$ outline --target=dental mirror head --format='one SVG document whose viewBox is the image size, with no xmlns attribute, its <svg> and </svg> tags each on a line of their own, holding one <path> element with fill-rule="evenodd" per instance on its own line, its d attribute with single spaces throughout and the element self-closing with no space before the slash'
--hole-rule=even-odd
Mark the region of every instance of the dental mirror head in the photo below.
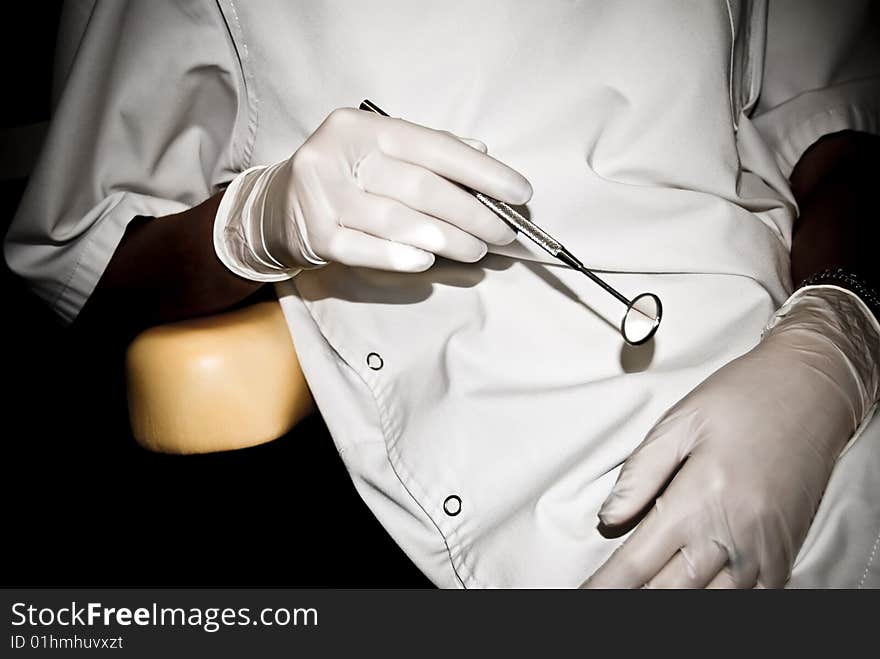
<svg viewBox="0 0 880 659">
<path fill-rule="evenodd" d="M 643 293 L 634 298 L 628 305 L 627 310 L 621 322 L 621 333 L 626 342 L 632 345 L 640 345 L 648 341 L 656 333 L 662 318 L 662 304 L 659 298 L 651 293 Z"/>
</svg>

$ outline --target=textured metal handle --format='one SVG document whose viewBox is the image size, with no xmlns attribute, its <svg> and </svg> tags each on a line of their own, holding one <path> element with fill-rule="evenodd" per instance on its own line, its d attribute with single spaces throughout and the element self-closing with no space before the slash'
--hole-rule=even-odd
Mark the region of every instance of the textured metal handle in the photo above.
<svg viewBox="0 0 880 659">
<path fill-rule="evenodd" d="M 475 197 L 479 201 L 506 222 L 513 228 L 529 238 L 553 256 L 557 256 L 563 247 L 559 242 L 506 203 L 495 199 L 478 191 L 469 190 Z"/>
</svg>

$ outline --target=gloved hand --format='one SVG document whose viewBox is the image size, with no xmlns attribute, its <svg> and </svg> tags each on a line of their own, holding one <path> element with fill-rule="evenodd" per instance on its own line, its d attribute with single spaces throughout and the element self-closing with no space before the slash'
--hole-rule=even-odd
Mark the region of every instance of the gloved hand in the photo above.
<svg viewBox="0 0 880 659">
<path fill-rule="evenodd" d="M 487 251 L 486 243 L 507 244 L 515 238 L 515 231 L 451 180 L 512 204 L 524 204 L 531 196 L 531 185 L 522 175 L 486 154 L 485 145 L 470 146 L 452 134 L 397 119 L 348 108 L 335 110 L 290 158 L 269 167 L 255 167 L 237 176 L 226 190 L 215 219 L 214 243 L 219 259 L 238 275 L 258 281 L 276 281 L 288 278 L 303 268 L 315 267 L 334 261 L 349 265 L 408 272 L 423 271 L 432 265 L 435 255 L 466 262 L 478 261 Z"/>
<path fill-rule="evenodd" d="M 606 526 L 619 526 L 633 519 L 653 502 L 651 510 L 621 547 L 586 581 L 585 587 L 782 587 L 788 579 L 793 563 L 817 509 L 836 459 L 878 398 L 880 377 L 880 324 L 856 295 L 832 286 L 816 286 L 798 290 L 771 320 L 760 343 L 751 351 L 722 367 L 666 412 L 626 462 L 613 489 L 598 515 Z"/>
</svg>

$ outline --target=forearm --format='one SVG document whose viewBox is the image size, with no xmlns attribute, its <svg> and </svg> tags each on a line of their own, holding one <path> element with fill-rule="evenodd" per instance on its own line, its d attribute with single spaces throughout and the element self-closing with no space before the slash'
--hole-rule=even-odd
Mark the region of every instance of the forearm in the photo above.
<svg viewBox="0 0 880 659">
<path fill-rule="evenodd" d="M 132 221 L 92 295 L 80 314 L 76 324 L 99 324 L 105 328 L 131 333 L 153 325 L 217 312 L 232 307 L 257 291 L 261 284 L 236 277 L 217 259 L 213 246 L 213 224 L 216 211 L 223 193 L 218 193 L 199 205 L 181 213 L 157 218 L 136 218 Z"/>
<path fill-rule="evenodd" d="M 880 270 L 876 253 L 878 246 L 878 233 L 875 205 L 871 202 L 878 184 L 876 173 L 880 159 L 880 136 L 850 131 L 825 136 L 808 149 L 797 164 L 791 176 L 792 189 L 800 211 L 794 230 L 791 254 L 792 277 L 795 287 L 808 276 L 829 268 L 843 268 L 858 274 L 876 285 L 880 280 Z"/>
</svg>

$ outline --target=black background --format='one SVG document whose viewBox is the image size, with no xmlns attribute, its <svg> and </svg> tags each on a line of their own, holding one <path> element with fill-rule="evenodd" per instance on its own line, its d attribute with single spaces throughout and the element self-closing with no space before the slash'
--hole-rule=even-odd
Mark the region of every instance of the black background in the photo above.
<svg viewBox="0 0 880 659">
<path fill-rule="evenodd" d="M 136 446 L 128 427 L 122 365 L 123 346 L 59 326 L 47 308 L 2 264 L 4 369 L 2 431 L 4 575 L 15 586 L 121 586 L 190 587 L 200 586 L 373 587 L 431 586 L 388 536 L 357 495 L 320 417 L 310 418 L 285 437 L 261 447 L 207 456 L 167 456 L 148 453 Z M 17 129 L 49 119 L 51 76 L 60 2 L 5 4 L 7 35 L 4 101 L 2 105 L 0 158 L 10 159 Z M 0 181 L 0 212 L 4 236 L 27 180 L 7 177 Z"/>
</svg>

